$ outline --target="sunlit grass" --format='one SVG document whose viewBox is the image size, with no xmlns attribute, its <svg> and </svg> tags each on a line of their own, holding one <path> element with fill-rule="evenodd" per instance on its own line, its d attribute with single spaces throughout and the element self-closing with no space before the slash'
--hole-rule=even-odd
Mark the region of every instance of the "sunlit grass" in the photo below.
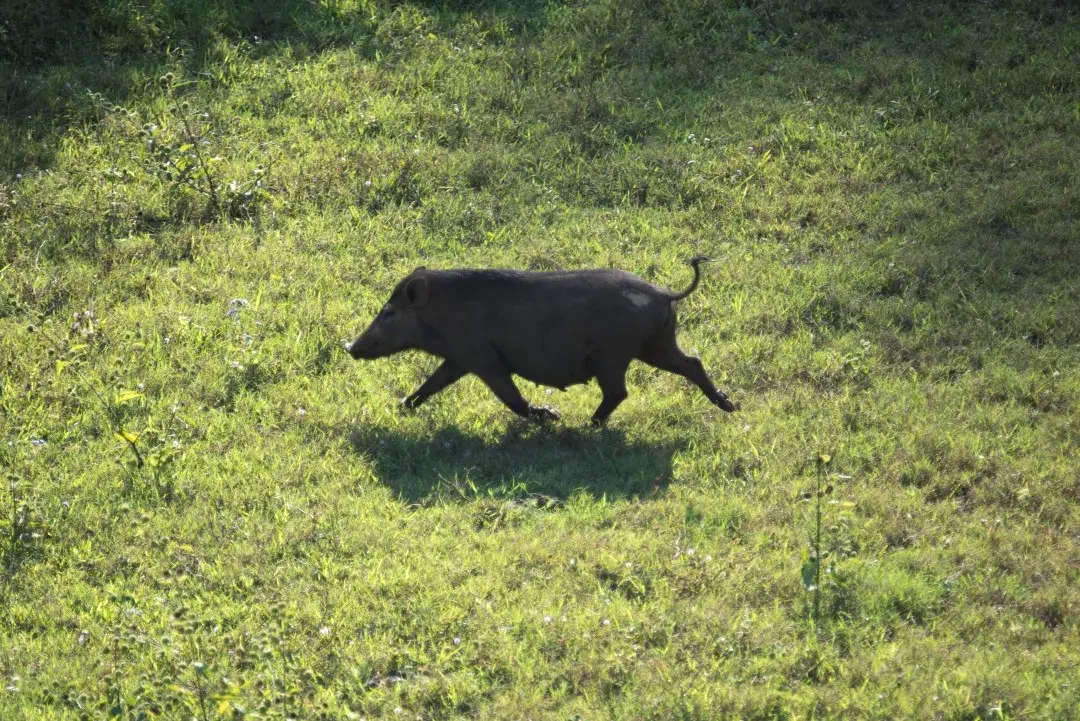
<svg viewBox="0 0 1080 721">
<path fill-rule="evenodd" d="M 274 3 L 259 19 L 190 1 L 108 29 L 63 53 L 41 40 L 1 55 L 6 108 L 0 116 L 0 330 L 0 718 L 718 718 L 1068 718 L 1078 715 L 1078 358 L 1078 110 L 1076 13 L 1047 5 L 841 4 L 808 14 L 780 3 L 667 7 L 640 2 L 526 7 Z M 408 416 L 396 406 L 437 364 L 417 354 L 357 364 L 339 346 L 365 327 L 399 278 L 415 267 L 624 268 L 673 289 L 686 286 L 689 256 L 711 255 L 700 290 L 679 305 L 680 338 L 743 410 L 724 415 L 681 378 L 631 365 L 628 397 L 603 431 L 585 428 L 600 395 L 595 385 L 553 392 L 520 382 L 529 400 L 558 407 L 564 420 L 544 428 L 519 421 L 480 382 L 465 378 Z M 817 610 L 802 573 L 809 551 L 806 503 L 823 472 Z"/>
</svg>

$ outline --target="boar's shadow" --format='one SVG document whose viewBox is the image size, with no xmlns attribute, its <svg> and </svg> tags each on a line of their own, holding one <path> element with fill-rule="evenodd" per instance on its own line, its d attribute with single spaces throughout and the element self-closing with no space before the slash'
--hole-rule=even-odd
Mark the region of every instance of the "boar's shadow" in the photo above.
<svg viewBox="0 0 1080 721">
<path fill-rule="evenodd" d="M 353 429 L 348 439 L 353 450 L 372 464 L 377 479 L 395 492 L 401 500 L 412 503 L 449 499 L 468 500 L 476 497 L 565 499 L 577 492 L 610 499 L 654 496 L 672 481 L 672 459 L 679 445 L 629 439 L 622 430 L 537 427 L 514 423 L 502 437 L 494 440 L 450 427 L 412 434 L 374 424 Z"/>
</svg>

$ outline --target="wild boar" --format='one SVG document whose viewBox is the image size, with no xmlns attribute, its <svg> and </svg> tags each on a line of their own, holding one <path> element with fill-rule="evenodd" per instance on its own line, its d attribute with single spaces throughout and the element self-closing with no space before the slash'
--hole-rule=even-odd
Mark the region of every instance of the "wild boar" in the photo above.
<svg viewBox="0 0 1080 721">
<path fill-rule="evenodd" d="M 414 408 L 470 372 L 480 378 L 508 408 L 520 416 L 540 420 L 556 420 L 559 416 L 553 409 L 529 405 L 515 386 L 512 375 L 560 389 L 595 378 L 602 391 L 602 400 L 590 421 L 601 426 L 627 395 L 624 377 L 631 359 L 683 376 L 697 385 L 713 404 L 730 413 L 739 407 L 712 383 L 699 360 L 684 353 L 677 344 L 674 303 L 694 292 L 700 281 L 699 264 L 709 259 L 699 256 L 689 261 L 695 273 L 691 285 L 682 293 L 669 292 L 627 272 L 612 269 L 542 272 L 473 269 L 431 270 L 420 266 L 400 281 L 367 330 L 345 348 L 355 359 L 374 359 L 417 348 L 444 360 L 416 391 L 402 400 L 404 408 Z"/>
</svg>

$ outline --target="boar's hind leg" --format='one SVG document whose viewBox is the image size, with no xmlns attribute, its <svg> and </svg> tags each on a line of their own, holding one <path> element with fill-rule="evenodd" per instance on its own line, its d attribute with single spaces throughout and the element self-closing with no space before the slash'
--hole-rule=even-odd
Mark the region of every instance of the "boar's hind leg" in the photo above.
<svg viewBox="0 0 1080 721">
<path fill-rule="evenodd" d="M 433 373 L 414 393 L 402 400 L 402 406 L 407 409 L 415 408 L 420 405 L 433 395 L 439 392 L 465 375 L 466 371 L 452 361 L 444 360 Z"/>
<path fill-rule="evenodd" d="M 591 418 L 591 423 L 596 426 L 602 426 L 613 411 L 628 396 L 625 384 L 625 374 L 630 360 L 623 357 L 617 358 L 606 358 L 590 359 L 590 368 L 594 373 L 603 395 L 601 402 Z"/>
<path fill-rule="evenodd" d="M 731 401 L 725 393 L 716 388 L 706 373 L 700 360 L 686 355 L 678 346 L 673 337 L 666 342 L 647 347 L 639 358 L 649 365 L 683 376 L 694 383 L 701 389 L 713 404 L 728 412 L 736 411 L 739 407 Z"/>
</svg>

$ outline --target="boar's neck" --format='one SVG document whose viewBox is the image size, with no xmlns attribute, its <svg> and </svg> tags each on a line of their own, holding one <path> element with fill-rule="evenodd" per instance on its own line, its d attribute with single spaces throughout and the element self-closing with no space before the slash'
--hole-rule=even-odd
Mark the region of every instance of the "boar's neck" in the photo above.
<svg viewBox="0 0 1080 721">
<path fill-rule="evenodd" d="M 425 321 L 422 317 L 418 317 L 417 322 L 420 332 L 420 339 L 415 348 L 424 351 L 433 355 L 446 358 L 450 351 L 449 346 L 444 337 L 432 325 Z"/>
</svg>

